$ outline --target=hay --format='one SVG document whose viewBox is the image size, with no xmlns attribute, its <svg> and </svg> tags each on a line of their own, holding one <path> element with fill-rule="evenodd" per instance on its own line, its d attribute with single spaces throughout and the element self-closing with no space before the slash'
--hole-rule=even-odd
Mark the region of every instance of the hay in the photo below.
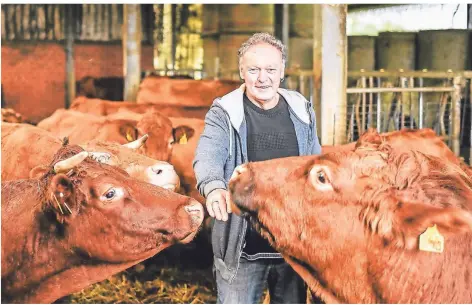
<svg viewBox="0 0 472 305">
<path fill-rule="evenodd" d="M 143 264 L 138 265 L 114 276 L 109 279 L 93 285 L 79 292 L 60 300 L 60 303 L 84 304 L 95 303 L 103 304 L 106 303 L 132 303 L 136 304 L 147 303 L 193 304 L 216 303 L 216 293 L 214 290 L 211 268 L 202 270 L 195 269 L 191 270 L 180 270 L 176 267 L 158 267 L 154 264 L 147 267 Z"/>
</svg>

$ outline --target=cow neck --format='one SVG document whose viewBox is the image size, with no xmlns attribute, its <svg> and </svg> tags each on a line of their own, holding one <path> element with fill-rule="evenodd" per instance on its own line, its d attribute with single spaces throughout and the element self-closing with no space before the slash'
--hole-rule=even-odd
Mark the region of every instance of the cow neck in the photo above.
<svg viewBox="0 0 472 305">
<path fill-rule="evenodd" d="M 472 246 L 472 233 L 449 236 L 445 236 L 445 245 L 443 253 L 435 253 L 420 251 L 416 249 L 407 250 L 394 245 L 383 247 L 379 241 L 372 242 L 368 252 L 369 266 L 368 271 L 375 279 L 376 291 L 385 303 L 470 303 L 472 299 L 470 288 L 471 277 L 470 273 Z"/>
<path fill-rule="evenodd" d="M 133 266 L 147 258 L 151 257 L 158 253 L 161 250 L 154 250 L 145 258 L 130 262 L 123 263 L 109 264 L 81 265 L 71 266 L 48 278 L 41 282 L 41 284 L 22 296 L 23 297 L 16 301 L 22 303 L 51 303 L 64 296 L 80 291 L 88 286 L 106 279 L 113 275 Z"/>
</svg>

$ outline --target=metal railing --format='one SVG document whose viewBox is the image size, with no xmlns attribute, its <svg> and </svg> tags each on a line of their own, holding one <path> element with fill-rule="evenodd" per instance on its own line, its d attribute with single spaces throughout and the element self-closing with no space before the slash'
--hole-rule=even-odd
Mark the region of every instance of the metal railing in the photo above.
<svg viewBox="0 0 472 305">
<path fill-rule="evenodd" d="M 342 128 L 333 130 L 347 130 L 346 142 L 355 141 L 367 128 L 374 127 L 380 132 L 385 132 L 407 128 L 431 128 L 446 141 L 449 146 L 457 155 L 461 155 L 467 162 L 471 162 L 472 131 L 471 122 L 472 71 L 399 71 L 348 71 L 347 90 L 347 105 L 341 109 L 337 109 L 337 117 L 346 118 L 334 124 L 347 124 Z M 284 87 L 296 90 L 303 94 L 308 100 L 314 100 L 313 70 L 287 69 Z M 221 78 L 234 80 L 239 78 L 239 71 L 220 71 Z"/>
</svg>

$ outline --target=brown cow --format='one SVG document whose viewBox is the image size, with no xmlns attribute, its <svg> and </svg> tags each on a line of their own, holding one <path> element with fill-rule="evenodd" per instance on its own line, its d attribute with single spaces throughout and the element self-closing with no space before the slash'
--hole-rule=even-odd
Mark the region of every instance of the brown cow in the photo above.
<svg viewBox="0 0 472 305">
<path fill-rule="evenodd" d="M 204 118 L 209 109 L 209 106 L 190 106 L 168 105 L 158 105 L 149 103 L 147 104 L 139 104 L 132 102 L 115 102 L 107 100 L 97 99 L 92 99 L 81 96 L 75 99 L 70 107 L 71 110 L 92 114 L 99 116 L 103 116 L 115 113 L 121 110 L 126 110 L 142 114 L 149 111 L 156 111 L 165 116 L 200 118 Z"/>
<path fill-rule="evenodd" d="M 72 144 L 79 144 L 84 143 L 93 139 L 119 143 L 122 144 L 132 141 L 148 133 L 149 138 L 143 146 L 137 151 L 155 159 L 165 161 L 169 161 L 174 143 L 179 141 L 181 135 L 185 134 L 190 139 L 193 135 L 193 130 L 187 126 L 178 126 L 173 128 L 169 119 L 155 112 L 149 112 L 143 115 L 139 121 L 131 120 L 111 120 L 105 117 L 100 117 L 75 111 L 59 109 L 50 117 L 40 122 L 37 126 L 51 132 L 56 136 L 61 138 L 67 136 Z"/>
<path fill-rule="evenodd" d="M 137 104 L 144 104 L 170 105 L 177 106 L 200 107 L 205 107 L 209 108 L 215 98 L 220 97 L 232 91 L 240 86 L 242 82 L 236 81 L 206 80 L 197 80 L 171 79 L 152 75 L 145 78 L 140 85 L 137 96 Z"/>
<path fill-rule="evenodd" d="M 45 165 L 50 163 L 55 153 L 62 146 L 62 142 L 47 131 L 31 125 L 25 124 L 3 123 L 1 127 L 2 137 L 1 149 L 2 155 L 2 181 L 10 180 L 34 178 L 45 172 Z M 180 186 L 180 180 L 173 166 L 166 162 L 155 160 L 135 152 L 136 146 L 134 149 L 119 144 L 100 141 L 92 141 L 80 146 L 90 153 L 92 157 L 103 163 L 120 167 L 134 177 L 143 181 L 172 190 L 177 191 Z M 128 146 L 133 146 L 131 142 Z"/>
<path fill-rule="evenodd" d="M 64 146 L 55 155 L 49 171 L 39 179 L 9 181 L 2 183 L 2 302 L 37 303 L 50 303 L 61 297 L 80 290 L 153 256 L 176 242 L 186 243 L 193 239 L 203 220 L 203 208 L 201 204 L 190 198 L 132 178 L 121 169 L 94 161 L 79 146 Z"/>
<path fill-rule="evenodd" d="M 438 137 L 433 130 L 428 128 L 418 129 L 404 129 L 387 133 L 379 134 L 373 127 L 365 132 L 363 136 L 361 137 L 362 141 L 348 143 L 348 144 L 334 146 L 326 145 L 322 145 L 322 152 L 324 153 L 354 150 L 356 146 L 362 145 L 363 141 L 379 141 L 386 142 L 398 152 L 407 152 L 411 150 L 415 150 L 435 156 L 459 165 L 467 172 L 472 175 L 472 169 L 454 154 L 445 143 L 439 135 Z"/>
<path fill-rule="evenodd" d="M 173 126 L 189 126 L 194 132 L 192 137 L 184 136 L 183 134 L 178 137 L 182 140 L 174 144 L 171 158 L 169 162 L 174 166 L 181 180 L 181 185 L 185 191 L 185 194 L 194 198 L 203 203 L 206 201 L 204 199 L 200 194 L 196 188 L 196 178 L 193 169 L 192 163 L 195 156 L 195 151 L 201 134 L 204 128 L 204 120 L 192 118 L 169 117 L 170 120 Z M 106 117 L 110 119 L 126 119 L 139 121 L 142 117 L 142 114 L 121 110 L 120 111 Z"/>
<path fill-rule="evenodd" d="M 415 151 L 399 152 L 387 144 L 370 139 L 362 139 L 356 150 L 325 154 L 318 156 L 296 157 L 247 164 L 237 168 L 229 187 L 232 199 L 243 214 L 249 217 L 264 237 L 266 237 L 304 279 L 312 290 L 326 302 L 369 303 L 472 303 L 472 297 L 472 177 L 455 164 L 442 159 Z M 420 252 L 418 242 L 419 236 L 435 224 L 445 239 L 443 253 Z M 441 241 L 437 239 L 428 240 L 438 251 L 441 247 Z"/>
</svg>

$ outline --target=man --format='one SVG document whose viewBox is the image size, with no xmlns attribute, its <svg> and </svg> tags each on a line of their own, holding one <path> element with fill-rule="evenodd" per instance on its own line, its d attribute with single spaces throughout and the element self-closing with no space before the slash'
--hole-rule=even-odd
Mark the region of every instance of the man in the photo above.
<svg viewBox="0 0 472 305">
<path fill-rule="evenodd" d="M 198 144 L 193 165 L 197 180 L 197 187 L 206 200 L 206 206 L 210 216 L 216 218 L 212 230 L 212 242 L 214 257 L 214 269 L 218 294 L 217 303 L 258 303 L 267 284 L 272 303 L 305 303 L 306 295 L 303 281 L 273 248 L 242 218 L 231 213 L 227 189 L 229 180 L 235 167 L 243 163 L 291 156 L 319 154 L 321 149 L 316 133 L 315 117 L 313 107 L 302 95 L 297 92 L 279 88 L 281 80 L 283 80 L 286 57 L 285 46 L 270 34 L 264 33 L 256 33 L 244 43 L 238 51 L 240 75 L 244 82 L 241 87 L 214 101 L 205 119 L 205 127 Z"/>
</svg>

